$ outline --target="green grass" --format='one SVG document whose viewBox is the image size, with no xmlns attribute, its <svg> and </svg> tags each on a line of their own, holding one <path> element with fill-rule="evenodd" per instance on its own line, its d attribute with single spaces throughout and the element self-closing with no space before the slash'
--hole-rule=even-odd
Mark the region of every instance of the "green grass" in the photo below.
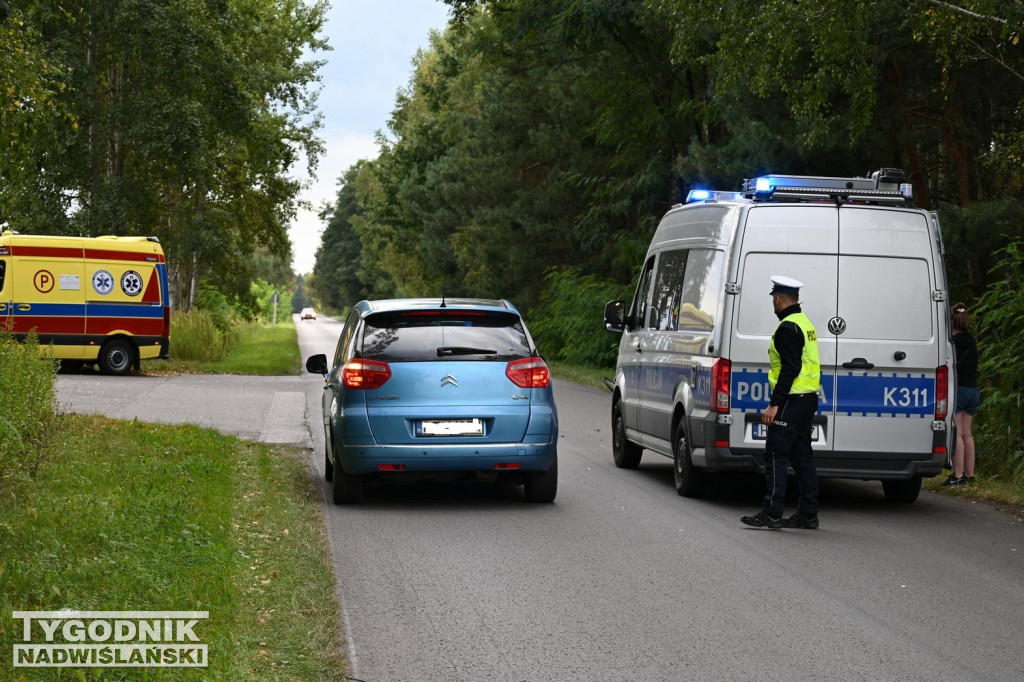
<svg viewBox="0 0 1024 682">
<path fill-rule="evenodd" d="M 137 422 L 118 422 L 99 417 L 66 415 L 56 448 L 61 459 L 48 461 L 34 479 L 0 493 L 0 611 L 8 616 L 0 619 L 0 679 L 16 679 L 21 672 L 31 679 L 106 679 L 345 680 L 334 575 L 319 506 L 320 498 L 303 453 L 245 442 L 194 426 L 158 426 Z M 209 668 L 177 668 L 13 669 L 11 651 L 22 624 L 9 616 L 15 610 L 146 610 L 209 611 L 210 617 L 194 629 L 201 642 L 209 646 Z"/>
<path fill-rule="evenodd" d="M 149 360 L 142 364 L 143 371 L 150 374 L 199 373 L 236 374 L 266 376 L 295 375 L 300 373 L 301 365 L 297 341 L 297 331 L 289 318 L 275 325 L 245 325 L 238 329 L 237 342 L 222 359 L 198 360 L 181 360 L 175 358 L 175 336 L 171 337 L 171 360 Z"/>
<path fill-rule="evenodd" d="M 615 368 L 596 368 L 578 365 L 573 365 L 560 362 L 547 362 L 552 374 L 559 378 L 575 382 L 580 384 L 598 388 L 606 388 L 602 378 L 615 379 Z"/>
</svg>

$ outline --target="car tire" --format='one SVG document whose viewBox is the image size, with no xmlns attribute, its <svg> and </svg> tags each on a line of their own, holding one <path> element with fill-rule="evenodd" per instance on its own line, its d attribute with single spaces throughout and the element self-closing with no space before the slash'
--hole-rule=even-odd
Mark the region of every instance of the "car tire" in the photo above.
<svg viewBox="0 0 1024 682">
<path fill-rule="evenodd" d="M 102 346 L 97 359 L 100 369 L 104 374 L 113 375 L 125 375 L 129 373 L 135 361 L 135 354 L 131 345 L 123 339 L 112 339 Z"/>
<path fill-rule="evenodd" d="M 332 496 L 334 504 L 354 504 L 360 502 L 362 495 L 362 477 L 358 475 L 346 474 L 340 466 L 335 466 L 333 472 L 333 479 Z"/>
<path fill-rule="evenodd" d="M 333 481 L 334 473 L 334 465 L 331 457 L 332 443 L 331 438 L 333 438 L 332 431 L 329 429 L 325 429 L 324 462 L 325 480 L 329 482 Z"/>
<path fill-rule="evenodd" d="M 532 503 L 552 503 L 557 495 L 558 466 L 556 458 L 549 469 L 545 471 L 529 473 L 524 486 L 525 499 Z"/>
<path fill-rule="evenodd" d="M 612 413 L 612 445 L 613 459 L 617 468 L 635 469 L 639 466 L 643 450 L 640 446 L 628 440 L 626 433 L 622 411 L 621 400 L 614 402 Z"/>
<path fill-rule="evenodd" d="M 922 484 L 922 479 L 919 475 L 907 480 L 890 480 L 882 481 L 883 490 L 887 501 L 894 503 L 900 503 L 907 504 L 915 502 L 919 495 Z"/>
<path fill-rule="evenodd" d="M 687 436 L 683 418 L 676 426 L 673 440 L 674 480 L 676 491 L 680 496 L 692 498 L 703 497 L 706 487 L 706 472 L 693 465 L 689 440 Z"/>
</svg>

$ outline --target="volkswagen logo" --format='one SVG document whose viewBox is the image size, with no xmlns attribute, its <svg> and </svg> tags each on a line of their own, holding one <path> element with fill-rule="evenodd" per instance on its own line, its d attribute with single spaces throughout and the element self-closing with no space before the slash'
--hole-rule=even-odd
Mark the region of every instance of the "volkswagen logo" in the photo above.
<svg viewBox="0 0 1024 682">
<path fill-rule="evenodd" d="M 458 379 L 451 374 L 448 374 L 441 379 L 441 386 L 443 387 L 449 385 L 456 387 L 458 387 Z"/>
<path fill-rule="evenodd" d="M 837 316 L 832 318 L 828 321 L 828 330 L 834 335 L 842 335 L 846 330 L 847 325 L 845 320 L 841 317 Z"/>
</svg>

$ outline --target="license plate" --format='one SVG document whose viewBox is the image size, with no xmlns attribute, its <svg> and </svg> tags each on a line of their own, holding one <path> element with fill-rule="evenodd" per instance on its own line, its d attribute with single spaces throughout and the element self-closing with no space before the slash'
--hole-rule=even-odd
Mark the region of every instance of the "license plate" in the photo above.
<svg viewBox="0 0 1024 682">
<path fill-rule="evenodd" d="M 751 436 L 753 440 L 766 440 L 768 427 L 766 424 L 760 423 L 751 423 Z M 812 433 L 811 438 L 812 442 L 818 442 L 820 435 L 820 426 L 815 423 L 812 427 Z"/>
<path fill-rule="evenodd" d="M 481 419 L 462 419 L 460 420 L 424 420 L 416 422 L 416 436 L 478 436 L 483 435 L 483 424 Z"/>
</svg>

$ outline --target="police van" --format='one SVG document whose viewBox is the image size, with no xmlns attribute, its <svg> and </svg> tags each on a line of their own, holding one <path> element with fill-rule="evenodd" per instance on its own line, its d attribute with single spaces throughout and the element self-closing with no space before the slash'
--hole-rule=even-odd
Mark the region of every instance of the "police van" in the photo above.
<svg viewBox="0 0 1024 682">
<path fill-rule="evenodd" d="M 127 373 L 143 359 L 169 357 L 170 315 L 168 282 L 165 258 L 158 240 L 154 237 L 124 237 L 108 236 L 92 238 L 23 235 L 5 230 L 0 236 L 0 323 L 20 340 L 35 330 L 41 347 L 52 347 L 52 357 L 71 363 L 98 364 L 103 373 L 119 375 Z"/>
<path fill-rule="evenodd" d="M 953 380 L 947 287 L 939 225 L 936 214 L 913 207 L 911 187 L 901 170 L 883 169 L 866 177 L 840 178 L 772 175 L 746 180 L 740 192 L 695 191 L 663 217 L 651 242 L 632 301 L 610 301 L 605 308 L 605 328 L 621 335 L 611 406 L 614 462 L 621 468 L 637 468 L 644 450 L 673 458 L 677 492 L 685 497 L 704 494 L 708 472 L 761 471 L 766 428 L 759 420 L 770 399 L 768 343 L 778 323 L 769 298 L 771 275 L 784 275 L 803 282 L 800 304 L 817 329 L 821 369 L 820 403 L 812 434 L 819 476 L 881 481 L 887 500 L 912 503 L 920 492 L 922 477 L 940 474 L 951 444 Z"/>
</svg>

